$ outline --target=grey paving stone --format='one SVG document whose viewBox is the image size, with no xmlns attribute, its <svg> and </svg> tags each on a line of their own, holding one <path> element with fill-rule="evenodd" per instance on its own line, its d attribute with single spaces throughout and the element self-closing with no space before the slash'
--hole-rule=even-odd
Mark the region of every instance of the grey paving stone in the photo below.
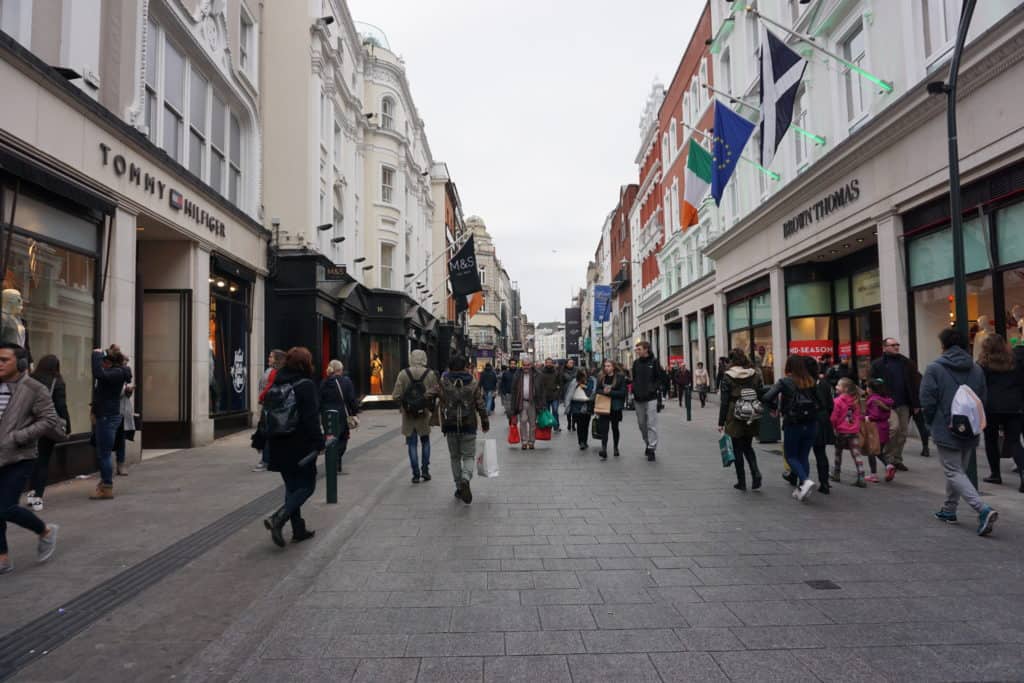
<svg viewBox="0 0 1024 683">
<path fill-rule="evenodd" d="M 600 629 L 635 629 L 688 627 L 687 621 L 671 605 L 654 603 L 655 604 L 622 604 L 618 605 L 608 604 L 591 606 L 591 610 Z"/>
<path fill-rule="evenodd" d="M 469 590 L 421 590 L 419 591 L 398 591 L 392 592 L 388 601 L 388 606 L 397 607 L 446 607 L 463 606 L 468 604 Z"/>
<path fill-rule="evenodd" d="M 780 600 L 790 598 L 789 594 L 783 592 L 772 586 L 758 585 L 731 585 L 727 586 L 697 586 L 692 589 L 704 600 L 711 602 L 732 602 Z M 825 591 L 814 591 L 819 594 Z M 791 596 L 795 598 L 804 596 Z"/>
<path fill-rule="evenodd" d="M 541 571 L 530 573 L 536 589 L 563 589 L 580 588 L 581 584 L 574 571 Z"/>
<path fill-rule="evenodd" d="M 565 546 L 565 552 L 569 558 L 604 558 L 627 557 L 634 557 L 629 548 L 624 544 L 594 544 L 569 545 Z"/>
<path fill-rule="evenodd" d="M 514 657 L 489 657 L 484 660 L 484 680 L 489 683 L 574 683 L 565 656 L 516 656 Z"/>
<path fill-rule="evenodd" d="M 816 627 L 810 626 L 766 626 L 762 627 L 735 627 L 730 630 L 748 649 L 757 650 L 792 650 L 804 648 L 821 648 L 824 644 L 816 632 Z"/>
<path fill-rule="evenodd" d="M 650 558 L 652 564 L 659 569 L 683 569 L 697 566 L 692 558 L 688 557 L 666 556 L 667 557 L 655 556 Z"/>
<path fill-rule="evenodd" d="M 1021 649 L 1019 645 L 1002 644 L 997 645 L 946 646 L 930 648 L 952 669 L 957 672 L 956 677 L 961 680 L 992 681 L 1006 681 L 1019 679 L 1021 675 Z"/>
<path fill-rule="evenodd" d="M 895 680 L 886 671 L 876 668 L 869 659 L 848 649 L 836 648 L 795 650 L 791 653 L 796 659 L 822 680 L 849 683 L 873 683 L 877 681 Z"/>
<path fill-rule="evenodd" d="M 569 571 L 596 570 L 600 568 L 599 564 L 595 559 L 587 558 L 543 558 L 543 570 L 556 571 Z"/>
<path fill-rule="evenodd" d="M 505 590 L 532 589 L 535 585 L 531 574 L 526 572 L 489 572 L 486 577 L 488 590 Z"/>
<path fill-rule="evenodd" d="M 469 605 L 512 606 L 517 606 L 521 605 L 520 594 L 518 590 L 471 590 Z"/>
<path fill-rule="evenodd" d="M 425 658 L 420 661 L 419 673 L 416 679 L 417 683 L 478 683 L 483 680 L 483 659 L 479 657 L 447 657 L 443 658 Z"/>
<path fill-rule="evenodd" d="M 554 605 L 550 606 L 543 606 L 538 608 L 542 627 L 545 630 L 566 630 L 597 629 L 596 624 L 589 608 L 582 605 Z"/>
<path fill-rule="evenodd" d="M 544 570 L 544 565 L 541 559 L 518 560 L 516 559 L 502 559 L 500 565 L 501 571 L 529 571 Z"/>
<path fill-rule="evenodd" d="M 298 600 L 297 605 L 331 608 L 356 607 L 370 607 L 385 606 L 390 598 L 390 591 L 317 591 L 305 594 Z"/>
<path fill-rule="evenodd" d="M 674 606 L 692 628 L 698 628 L 742 626 L 743 622 L 723 603 L 705 602 L 693 602 L 689 603 L 679 603 Z"/>
<path fill-rule="evenodd" d="M 448 633 L 420 634 L 409 636 L 404 656 L 409 657 L 438 657 L 502 655 L 506 652 L 504 646 L 504 638 L 502 633 L 486 632 L 484 633 Z"/>
<path fill-rule="evenodd" d="M 601 593 L 595 589 L 542 589 L 538 590 L 524 590 L 519 593 L 523 605 L 576 605 L 599 604 L 604 602 Z"/>
<path fill-rule="evenodd" d="M 649 588 L 645 589 L 646 593 L 650 596 L 653 601 L 658 602 L 687 603 L 702 602 L 703 598 L 699 595 L 693 587 L 679 586 L 673 587 L 663 587 Z"/>
<path fill-rule="evenodd" d="M 643 603 L 650 603 L 655 601 L 649 593 L 650 589 L 636 587 L 634 588 L 607 588 L 599 589 L 599 593 L 604 603 L 616 604 Z"/>
<path fill-rule="evenodd" d="M 888 599 L 868 599 L 805 600 L 804 604 L 810 606 L 824 614 L 835 623 L 874 623 L 878 624 L 902 622 L 912 620 L 902 609 L 900 601 Z"/>
<path fill-rule="evenodd" d="M 418 675 L 420 659 L 364 659 L 359 662 L 354 674 L 351 679 L 353 683 L 373 683 L 386 680 L 390 683 L 413 683 Z"/>
<path fill-rule="evenodd" d="M 768 566 L 764 559 L 755 555 L 713 555 L 709 556 L 695 556 L 692 558 L 697 566 L 704 568 L 731 567 L 749 567 Z"/>
<path fill-rule="evenodd" d="M 260 657 L 265 660 L 282 659 L 313 659 L 322 657 L 330 642 L 330 638 L 302 637 L 291 636 L 271 639 L 260 653 Z"/>
<path fill-rule="evenodd" d="M 439 590 L 478 589 L 483 589 L 487 587 L 487 576 L 494 572 L 441 572 L 428 575 L 432 590 Z"/>
<path fill-rule="evenodd" d="M 722 671 L 711 655 L 701 652 L 680 652 L 676 653 L 651 653 L 650 658 L 665 683 L 690 683 L 697 680 L 703 683 L 728 682 L 728 678 Z"/>
<path fill-rule="evenodd" d="M 669 629 L 624 629 L 618 630 L 585 631 L 581 633 L 586 647 L 586 651 L 592 653 L 632 653 L 655 652 L 676 652 L 683 649 L 681 642 L 674 632 Z"/>
<path fill-rule="evenodd" d="M 705 652 L 739 650 L 746 649 L 742 642 L 738 640 L 729 628 L 677 628 L 675 632 L 686 651 L 701 651 Z"/>
<path fill-rule="evenodd" d="M 914 681 L 933 680 L 964 680 L 961 665 L 937 654 L 935 649 L 927 646 L 898 646 L 894 647 L 854 648 L 847 651 L 866 661 L 874 668 L 884 672 L 892 680 L 909 680 Z M 1018 668 L 1017 679 L 1020 672 Z"/>
<path fill-rule="evenodd" d="M 628 547 L 631 553 L 637 557 L 673 557 L 674 553 L 663 543 L 630 543 Z"/>
<path fill-rule="evenodd" d="M 759 681 L 785 683 L 793 681 L 819 681 L 816 675 L 789 652 L 756 651 L 717 652 L 710 654 L 726 676 L 735 681 Z"/>
<path fill-rule="evenodd" d="M 348 634 L 405 634 L 439 632 L 447 631 L 452 612 L 451 608 L 390 608 L 348 609 L 338 610 L 327 625 L 331 637 L 338 637 Z M 325 624 L 309 624 L 312 630 L 322 630 Z"/>
<path fill-rule="evenodd" d="M 406 635 L 375 634 L 369 635 L 351 634 L 346 636 L 333 638 L 319 656 L 326 658 L 353 658 L 400 657 L 404 655 L 410 636 Z"/>
<path fill-rule="evenodd" d="M 352 681 L 360 660 L 339 660 L 308 660 L 290 661 L 280 660 L 264 661 L 257 664 L 250 670 L 246 671 L 239 679 L 248 683 L 301 683 L 314 680 L 335 680 Z M 409 681 L 414 680 L 417 661 L 413 659 L 413 678 L 403 679 Z"/>
<path fill-rule="evenodd" d="M 656 568 L 654 564 L 650 558 L 628 557 L 614 557 L 610 558 L 597 558 L 597 562 L 600 569 L 605 570 L 620 570 L 629 569 L 650 570 Z"/>
<path fill-rule="evenodd" d="M 650 572 L 650 576 L 658 586 L 693 586 L 702 585 L 703 581 L 694 574 L 693 570 L 689 569 L 655 569 Z"/>
<path fill-rule="evenodd" d="M 565 630 L 557 631 L 511 632 L 505 633 L 505 646 L 507 655 L 549 655 L 583 653 L 587 651 L 585 647 L 579 631 Z"/>
<path fill-rule="evenodd" d="M 485 606 L 473 606 L 453 608 L 450 631 L 455 632 L 516 631 L 533 631 L 541 629 L 536 607 Z"/>
<path fill-rule="evenodd" d="M 620 589 L 625 588 L 647 587 L 656 586 L 654 580 L 647 571 L 639 570 L 604 570 L 600 571 L 581 571 L 577 573 L 580 583 L 587 587 Z"/>
<path fill-rule="evenodd" d="M 749 626 L 771 626 L 794 625 L 823 624 L 834 623 L 825 613 L 806 602 L 798 601 L 767 601 L 765 602 L 748 602 L 726 603 L 727 607 L 745 624 Z"/>
<path fill-rule="evenodd" d="M 660 683 L 661 679 L 648 656 L 644 654 L 591 654 L 587 655 L 571 655 L 567 657 L 574 681 L 619 683 L 623 681 Z"/>
</svg>

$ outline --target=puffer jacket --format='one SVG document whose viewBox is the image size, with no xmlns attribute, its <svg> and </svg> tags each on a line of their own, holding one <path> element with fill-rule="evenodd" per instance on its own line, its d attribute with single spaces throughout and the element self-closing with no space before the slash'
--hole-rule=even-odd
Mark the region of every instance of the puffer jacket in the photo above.
<svg viewBox="0 0 1024 683">
<path fill-rule="evenodd" d="M 763 390 L 763 383 L 761 378 L 753 368 L 745 368 L 738 366 L 730 366 L 721 377 L 719 418 L 718 425 L 723 428 L 726 435 L 736 438 L 756 437 L 759 433 L 760 427 L 760 419 L 754 420 L 749 423 L 736 418 L 734 412 L 736 403 L 740 396 L 741 389 L 752 388 L 760 396 Z"/>
<path fill-rule="evenodd" d="M 34 460 L 37 456 L 36 444 L 39 438 L 45 437 L 58 443 L 67 439 L 47 387 L 30 377 L 27 372 L 23 372 L 18 380 L 8 383 L 12 393 L 7 407 L 0 419 L 0 467 L 26 460 Z"/>
<path fill-rule="evenodd" d="M 977 446 L 979 441 L 976 436 L 972 442 L 954 437 L 949 428 L 951 417 L 950 411 L 953 398 L 961 383 L 967 384 L 984 404 L 987 398 L 987 387 L 984 374 L 980 366 L 976 365 L 968 352 L 958 346 L 947 350 L 927 367 L 920 388 L 920 404 L 930 428 L 932 437 L 936 443 L 947 448 L 958 450 Z"/>
<path fill-rule="evenodd" d="M 1024 408 L 1024 373 L 1019 365 L 1011 369 L 1000 371 L 985 367 L 982 368 L 985 378 L 988 394 L 985 404 L 986 414 L 1020 414 Z"/>
<path fill-rule="evenodd" d="M 860 424 L 862 417 L 859 400 L 856 396 L 845 393 L 841 393 L 835 398 L 832 412 L 830 418 L 833 427 L 838 435 L 854 435 L 860 432 Z"/>
</svg>

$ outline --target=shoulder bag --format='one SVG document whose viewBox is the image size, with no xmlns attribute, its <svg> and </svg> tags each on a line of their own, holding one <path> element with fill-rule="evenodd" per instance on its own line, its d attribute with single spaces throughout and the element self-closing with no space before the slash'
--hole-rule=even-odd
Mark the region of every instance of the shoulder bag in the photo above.
<svg viewBox="0 0 1024 683">
<path fill-rule="evenodd" d="M 355 416 L 349 415 L 347 405 L 341 385 L 338 377 L 335 377 L 335 383 L 340 395 L 343 412 L 346 422 L 350 431 L 359 428 L 359 419 Z"/>
</svg>

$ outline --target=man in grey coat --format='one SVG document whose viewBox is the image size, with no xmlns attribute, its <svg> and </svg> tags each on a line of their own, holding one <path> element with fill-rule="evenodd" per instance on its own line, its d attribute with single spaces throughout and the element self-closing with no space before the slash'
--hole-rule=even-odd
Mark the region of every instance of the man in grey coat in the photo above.
<svg viewBox="0 0 1024 683">
<path fill-rule="evenodd" d="M 966 386 L 976 395 L 979 403 L 977 410 L 984 419 L 983 405 L 987 394 L 984 373 L 966 350 L 967 342 L 965 335 L 955 328 L 946 328 L 938 335 L 944 353 L 927 367 L 920 388 L 920 404 L 930 428 L 946 477 L 946 500 L 941 510 L 933 514 L 941 521 L 954 524 L 957 520 L 957 506 L 961 496 L 979 515 L 978 535 L 983 536 L 990 534 L 998 516 L 995 510 L 981 501 L 977 491 L 965 472 L 978 444 L 980 428 L 976 428 L 973 437 L 967 438 L 954 434 L 951 430 L 953 400 L 961 386 Z"/>
<path fill-rule="evenodd" d="M 13 571 L 13 564 L 9 557 L 6 536 L 7 521 L 33 532 L 39 537 L 37 549 L 37 562 L 46 562 L 52 555 L 56 546 L 58 526 L 54 524 L 47 525 L 30 510 L 19 505 L 20 496 L 33 472 L 37 455 L 36 445 L 39 437 L 46 437 L 56 442 L 66 440 L 62 422 L 55 410 L 48 388 L 30 377 L 28 371 L 28 358 L 25 349 L 11 343 L 0 343 L 0 575 Z"/>
</svg>

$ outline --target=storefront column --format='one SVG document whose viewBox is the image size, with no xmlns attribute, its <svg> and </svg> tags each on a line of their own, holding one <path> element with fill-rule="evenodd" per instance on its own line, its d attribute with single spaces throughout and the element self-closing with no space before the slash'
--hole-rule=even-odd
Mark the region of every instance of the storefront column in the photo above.
<svg viewBox="0 0 1024 683">
<path fill-rule="evenodd" d="M 210 388 L 211 352 L 209 340 L 210 324 L 210 290 L 209 283 L 211 255 L 209 249 L 199 244 L 193 244 L 191 248 L 192 288 L 193 307 L 192 316 L 193 323 L 192 374 L 192 413 L 191 417 L 192 443 L 194 447 L 208 444 L 214 440 L 214 424 L 210 416 Z"/>
<path fill-rule="evenodd" d="M 658 348 L 659 360 L 664 367 L 668 362 L 669 351 L 667 327 L 663 324 L 659 326 L 657 333 L 658 335 Z"/>
<path fill-rule="evenodd" d="M 784 372 L 785 361 L 788 356 L 788 333 L 786 321 L 785 288 L 784 276 L 782 268 L 774 265 L 769 271 L 769 279 L 772 322 L 773 365 L 774 377 L 779 378 L 783 376 Z"/>
<path fill-rule="evenodd" d="M 679 310 L 679 318 L 682 322 L 682 345 L 684 361 L 688 367 L 692 369 L 696 367 L 696 359 L 690 358 L 691 340 L 689 334 L 689 324 L 682 307 Z"/>
<path fill-rule="evenodd" d="M 889 214 L 879 219 L 877 226 L 877 243 L 880 283 L 882 326 L 882 334 L 887 337 L 895 337 L 904 345 L 905 353 L 909 353 L 910 326 L 909 322 L 907 282 L 905 267 L 902 217 L 897 214 Z"/>
<path fill-rule="evenodd" d="M 696 368 L 696 362 L 701 361 L 707 357 L 707 350 L 705 326 L 705 315 L 703 309 L 698 309 L 697 313 L 698 341 L 698 351 L 699 357 L 693 360 L 690 365 L 691 369 Z M 704 367 L 710 373 L 714 372 L 714 368 Z"/>
<path fill-rule="evenodd" d="M 716 292 L 717 302 L 715 306 L 715 331 L 717 355 L 720 357 L 728 357 L 732 351 L 728 331 L 728 302 L 725 292 Z"/>
<path fill-rule="evenodd" d="M 259 409 L 258 398 L 258 385 L 265 368 L 265 362 L 268 351 L 265 347 L 265 303 L 266 281 L 262 276 L 258 276 L 253 286 L 252 305 L 251 309 L 252 325 L 249 342 L 250 346 L 249 391 L 253 425 L 258 422 Z"/>
<path fill-rule="evenodd" d="M 110 223 L 111 234 L 109 260 L 103 297 L 100 346 L 104 348 L 116 343 L 135 365 L 135 344 L 136 246 L 136 216 L 118 208 Z"/>
</svg>

